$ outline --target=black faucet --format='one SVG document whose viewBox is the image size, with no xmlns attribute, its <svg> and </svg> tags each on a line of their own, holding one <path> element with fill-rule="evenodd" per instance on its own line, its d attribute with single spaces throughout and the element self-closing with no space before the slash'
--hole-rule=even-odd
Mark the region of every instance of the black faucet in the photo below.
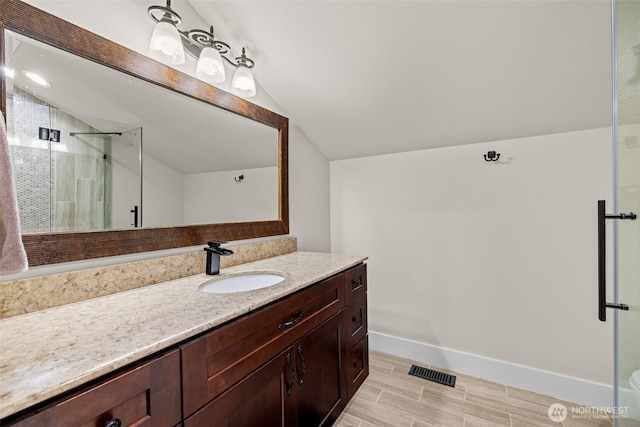
<svg viewBox="0 0 640 427">
<path fill-rule="evenodd" d="M 204 249 L 207 252 L 206 257 L 206 268 L 205 273 L 208 275 L 215 275 L 219 274 L 220 264 L 220 256 L 228 256 L 233 254 L 233 251 L 225 248 L 221 248 L 220 246 L 223 242 L 210 241 Z"/>
</svg>

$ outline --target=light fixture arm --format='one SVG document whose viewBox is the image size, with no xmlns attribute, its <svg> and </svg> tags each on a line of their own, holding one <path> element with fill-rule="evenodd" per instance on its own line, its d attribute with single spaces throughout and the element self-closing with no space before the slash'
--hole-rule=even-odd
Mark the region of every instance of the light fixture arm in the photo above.
<svg viewBox="0 0 640 427">
<path fill-rule="evenodd" d="M 166 6 L 150 6 L 148 9 L 148 14 L 152 20 L 158 23 L 163 20 L 167 20 L 173 23 L 176 27 L 181 24 L 182 20 L 180 16 L 171 8 L 171 0 L 167 0 Z M 161 15 L 161 19 L 157 17 L 156 14 Z"/>
<path fill-rule="evenodd" d="M 215 39 L 214 31 L 214 27 L 210 25 L 210 30 L 208 31 L 198 29 L 194 29 L 187 32 L 183 32 L 179 31 L 180 34 L 184 36 L 189 43 L 194 44 L 201 49 L 210 46 L 216 48 L 221 55 L 223 55 L 230 52 L 230 46 L 225 42 Z"/>
<path fill-rule="evenodd" d="M 236 58 L 236 66 L 242 66 L 246 67 L 250 69 L 255 67 L 255 62 L 251 59 L 246 56 L 245 51 L 246 53 L 245 47 L 243 47 L 241 56 Z"/>
</svg>

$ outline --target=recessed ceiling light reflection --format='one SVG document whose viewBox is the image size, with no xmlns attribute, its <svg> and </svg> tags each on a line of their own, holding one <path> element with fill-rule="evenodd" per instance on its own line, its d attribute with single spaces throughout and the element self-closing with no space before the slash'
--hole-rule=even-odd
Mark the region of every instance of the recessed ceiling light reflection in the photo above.
<svg viewBox="0 0 640 427">
<path fill-rule="evenodd" d="M 50 82 L 40 75 L 34 72 L 27 70 L 23 70 L 22 72 L 24 75 L 35 83 L 42 86 L 46 87 L 50 87 L 52 86 Z"/>
<path fill-rule="evenodd" d="M 9 67 L 4 66 L 4 73 L 7 78 L 13 78 L 14 76 L 14 69 Z"/>
</svg>

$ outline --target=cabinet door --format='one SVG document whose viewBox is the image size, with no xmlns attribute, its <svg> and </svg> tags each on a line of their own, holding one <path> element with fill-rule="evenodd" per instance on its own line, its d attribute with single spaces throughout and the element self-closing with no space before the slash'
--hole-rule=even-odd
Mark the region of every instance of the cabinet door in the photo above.
<svg viewBox="0 0 640 427">
<path fill-rule="evenodd" d="M 344 312 L 339 313 L 308 334 L 294 345 L 297 377 L 296 383 L 297 415 L 297 426 L 312 427 L 323 425 L 331 426 L 346 403 L 346 387 L 345 374 L 342 370 L 342 354 L 341 350 L 343 343 Z"/>
<path fill-rule="evenodd" d="M 295 355 L 292 346 L 268 363 L 247 376 L 240 382 L 188 418 L 184 422 L 184 427 L 240 427 L 244 426 L 277 427 L 295 427 L 295 394 L 296 390 Z"/>
</svg>

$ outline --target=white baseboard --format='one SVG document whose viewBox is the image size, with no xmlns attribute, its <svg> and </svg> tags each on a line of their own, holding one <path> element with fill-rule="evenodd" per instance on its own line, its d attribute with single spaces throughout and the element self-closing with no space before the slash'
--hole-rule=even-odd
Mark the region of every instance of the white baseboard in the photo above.
<svg viewBox="0 0 640 427">
<path fill-rule="evenodd" d="M 369 346 L 371 350 L 379 351 L 434 366 L 452 370 L 463 374 L 472 376 L 530 391 L 562 400 L 592 407 L 609 407 L 613 405 L 613 386 L 596 383 L 551 372 L 500 360 L 431 345 L 376 332 L 369 331 Z"/>
</svg>

